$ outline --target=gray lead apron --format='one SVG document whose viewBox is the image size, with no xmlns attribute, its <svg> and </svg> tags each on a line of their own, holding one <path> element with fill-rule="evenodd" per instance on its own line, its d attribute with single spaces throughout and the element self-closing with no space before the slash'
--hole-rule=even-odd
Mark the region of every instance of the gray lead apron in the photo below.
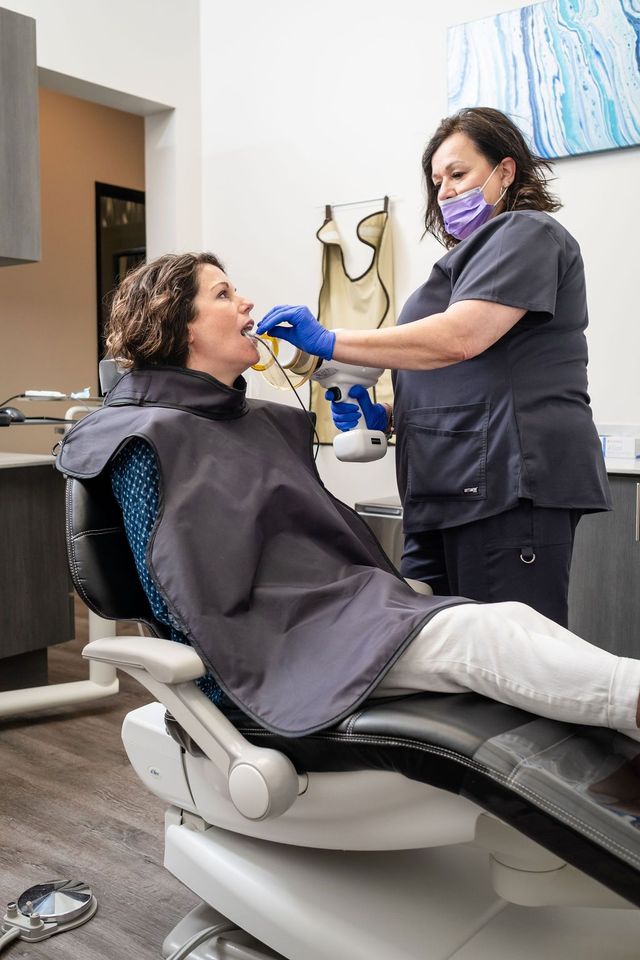
<svg viewBox="0 0 640 960">
<path fill-rule="evenodd" d="M 160 470 L 160 513 L 149 542 L 147 566 L 173 617 L 230 699 L 262 725 L 283 735 L 298 736 L 329 726 L 343 718 L 370 694 L 409 642 L 437 611 L 464 601 L 460 598 L 416 596 L 399 576 L 362 519 L 323 488 L 311 454 L 312 431 L 305 413 L 284 405 L 246 399 L 243 378 L 230 388 L 204 373 L 174 368 L 157 368 L 127 373 L 107 396 L 104 407 L 79 422 L 64 439 L 56 466 L 67 475 L 88 481 L 108 469 L 109 460 L 133 437 L 141 437 L 154 448 Z"/>
</svg>

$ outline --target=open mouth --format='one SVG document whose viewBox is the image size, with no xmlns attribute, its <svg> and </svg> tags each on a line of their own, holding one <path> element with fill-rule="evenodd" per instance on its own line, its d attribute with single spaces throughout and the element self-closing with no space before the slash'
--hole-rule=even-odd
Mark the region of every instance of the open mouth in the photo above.
<svg viewBox="0 0 640 960">
<path fill-rule="evenodd" d="M 255 321 L 251 320 L 241 328 L 241 334 L 246 337 L 255 338 L 255 336 L 252 332 L 254 326 L 254 322 Z"/>
</svg>

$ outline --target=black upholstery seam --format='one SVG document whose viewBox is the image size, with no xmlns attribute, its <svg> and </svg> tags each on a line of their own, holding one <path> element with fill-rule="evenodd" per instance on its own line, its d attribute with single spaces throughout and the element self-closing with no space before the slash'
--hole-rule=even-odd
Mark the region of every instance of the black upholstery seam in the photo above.
<svg viewBox="0 0 640 960">
<path fill-rule="evenodd" d="M 348 736 L 353 736 L 353 728 L 358 719 L 362 716 L 363 710 L 360 710 L 351 716 L 347 724 L 346 732 Z"/>
<path fill-rule="evenodd" d="M 418 741 L 369 737 L 358 735 L 340 736 L 324 734 L 325 735 L 315 735 L 316 739 L 346 743 L 350 741 L 367 745 L 409 747 L 431 754 L 454 760 L 478 773 L 484 774 L 502 785 L 507 786 L 523 796 L 535 799 L 541 808 L 554 813 L 559 820 L 574 828 L 578 828 L 582 833 L 599 842 L 611 852 L 615 854 L 621 853 L 628 863 L 631 858 L 636 866 L 640 866 L 640 859 L 627 848 L 606 836 L 577 817 L 567 813 L 563 808 L 543 797 L 530 788 L 520 784 L 510 782 L 510 778 L 503 775 L 470 759 L 445 748 L 429 746 Z M 244 729 L 242 734 L 248 733 L 252 736 L 271 736 L 267 730 L 250 730 Z"/>
<path fill-rule="evenodd" d="M 89 535 L 96 535 L 116 533 L 120 532 L 121 528 L 117 526 L 106 528 L 100 528 L 92 530 L 84 530 L 69 537 L 73 542 Z"/>
<path fill-rule="evenodd" d="M 73 567 L 73 577 L 74 585 L 83 600 L 88 603 L 88 599 L 81 585 L 79 574 L 79 568 L 74 549 L 74 539 L 71 535 L 72 527 L 71 519 L 72 507 L 72 502 L 70 484 L 67 482 L 66 498 L 67 496 L 67 508 L 66 512 L 67 522 L 67 535 L 68 557 L 70 565 Z"/>
<path fill-rule="evenodd" d="M 73 524 L 72 519 L 73 501 L 71 490 L 71 483 L 68 479 L 66 489 L 66 518 L 65 522 L 66 530 L 67 549 L 69 564 L 72 569 L 72 579 L 74 586 L 82 600 L 90 610 L 100 616 L 102 616 L 102 614 L 91 601 L 87 595 L 82 585 L 82 581 L 80 576 L 79 567 L 74 548 L 75 541 L 78 537 L 72 536 Z"/>
</svg>

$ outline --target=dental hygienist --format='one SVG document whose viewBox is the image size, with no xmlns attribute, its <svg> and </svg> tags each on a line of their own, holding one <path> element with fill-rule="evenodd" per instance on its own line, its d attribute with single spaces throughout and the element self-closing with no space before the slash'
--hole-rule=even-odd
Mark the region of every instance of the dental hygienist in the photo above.
<svg viewBox="0 0 640 960">
<path fill-rule="evenodd" d="M 443 120 L 425 149 L 422 162 L 427 191 L 426 228 L 449 250 L 435 265 L 428 280 L 409 297 L 393 329 L 326 331 L 305 307 L 274 307 L 257 327 L 322 358 L 394 369 L 394 410 L 363 397 L 367 425 L 397 432 L 397 480 L 404 507 L 405 546 L 400 570 L 404 576 L 429 582 L 437 594 L 463 595 L 481 601 L 522 601 L 566 627 L 569 571 L 576 524 L 583 513 L 610 509 L 610 496 L 603 457 L 591 413 L 587 388 L 587 346 L 584 332 L 588 322 L 583 262 L 577 242 L 550 214 L 561 206 L 547 188 L 548 163 L 531 153 L 519 129 L 501 111 L 473 107 Z M 336 426 L 351 429 L 360 417 L 356 404 L 332 404 Z"/>
</svg>

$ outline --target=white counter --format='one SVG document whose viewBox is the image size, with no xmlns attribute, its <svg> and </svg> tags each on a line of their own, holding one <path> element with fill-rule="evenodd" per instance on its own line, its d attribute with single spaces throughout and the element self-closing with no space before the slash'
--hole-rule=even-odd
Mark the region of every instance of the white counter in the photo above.
<svg viewBox="0 0 640 960">
<path fill-rule="evenodd" d="M 625 474 L 636 475 L 640 478 L 640 459 L 617 459 L 607 458 L 605 461 L 607 473 L 612 474 Z"/>
<path fill-rule="evenodd" d="M 4 453 L 0 452 L 0 468 L 20 467 L 53 464 L 55 459 L 52 455 L 38 454 L 8 453 Z"/>
</svg>

